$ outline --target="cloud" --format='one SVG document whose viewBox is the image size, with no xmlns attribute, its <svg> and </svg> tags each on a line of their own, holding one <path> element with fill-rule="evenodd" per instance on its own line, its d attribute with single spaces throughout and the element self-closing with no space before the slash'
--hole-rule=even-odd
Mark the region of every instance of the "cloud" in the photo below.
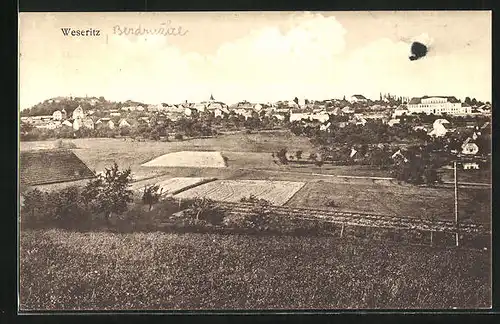
<svg viewBox="0 0 500 324">
<path fill-rule="evenodd" d="M 258 86 L 263 83 L 274 89 L 274 97 L 286 95 L 297 92 L 301 92 L 305 84 L 321 83 L 324 87 L 330 78 L 329 74 L 335 70 L 337 61 L 335 57 L 343 53 L 345 49 L 345 37 L 346 31 L 340 23 L 333 17 L 325 17 L 319 14 L 305 14 L 286 31 L 282 31 L 278 26 L 259 29 L 254 31 L 247 36 L 221 45 L 215 55 L 208 58 L 213 79 L 217 79 L 220 83 L 239 83 L 243 87 L 254 87 L 254 94 L 258 96 L 269 95 L 268 91 Z M 282 87 L 286 83 L 286 88 Z"/>
<path fill-rule="evenodd" d="M 479 60 L 474 52 L 461 52 L 458 56 L 452 51 L 442 52 L 442 41 L 425 32 L 414 37 L 398 40 L 387 38 L 374 39 L 355 49 L 347 49 L 348 30 L 333 16 L 326 17 L 317 13 L 297 13 L 289 16 L 288 20 L 255 29 L 243 37 L 221 44 L 216 52 L 210 55 L 191 51 L 183 51 L 167 37 L 159 35 L 139 36 L 109 34 L 107 39 L 87 41 L 67 40 L 52 46 L 46 46 L 30 33 L 23 46 L 34 44 L 36 50 L 24 51 L 25 57 L 21 62 L 22 100 L 30 100 L 29 105 L 56 95 L 101 95 L 114 100 L 136 99 L 151 102 L 173 102 L 205 100 L 212 92 L 217 99 L 229 102 L 242 100 L 265 101 L 298 98 L 320 99 L 360 93 L 377 99 L 379 92 L 389 92 L 400 95 L 445 94 L 459 96 L 463 94 L 487 98 L 491 90 L 484 87 L 491 78 L 491 66 Z M 429 55 L 421 60 L 409 61 L 411 41 L 419 41 L 432 47 Z"/>
</svg>

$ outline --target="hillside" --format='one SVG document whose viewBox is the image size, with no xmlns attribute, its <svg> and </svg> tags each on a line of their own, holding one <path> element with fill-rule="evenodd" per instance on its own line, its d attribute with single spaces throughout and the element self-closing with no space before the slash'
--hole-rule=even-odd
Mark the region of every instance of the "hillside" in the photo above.
<svg viewBox="0 0 500 324">
<path fill-rule="evenodd" d="M 126 106 L 138 106 L 136 105 L 148 106 L 144 103 L 130 100 L 123 102 L 116 102 L 107 100 L 103 97 L 54 97 L 46 100 L 20 112 L 20 116 L 35 116 L 52 115 L 55 111 L 64 109 L 69 114 L 71 114 L 73 110 L 80 106 L 86 111 L 90 110 L 99 111 L 114 109 L 119 109 Z"/>
</svg>

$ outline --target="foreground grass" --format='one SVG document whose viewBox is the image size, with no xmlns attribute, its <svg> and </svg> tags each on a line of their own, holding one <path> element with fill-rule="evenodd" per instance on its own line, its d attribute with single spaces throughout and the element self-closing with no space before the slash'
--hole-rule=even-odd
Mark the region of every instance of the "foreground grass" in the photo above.
<svg viewBox="0 0 500 324">
<path fill-rule="evenodd" d="M 378 308 L 485 308 L 490 306 L 490 256 L 488 252 L 408 246 L 386 246 L 375 243 L 341 241 L 333 238 L 254 236 L 206 234 L 174 234 L 158 233 L 113 234 L 104 232 L 88 233 L 67 232 L 60 230 L 26 230 L 21 233 L 20 270 L 20 306 L 22 310 L 64 309 L 69 310 L 102 309 L 110 310 L 131 309 L 243 309 Z"/>
</svg>

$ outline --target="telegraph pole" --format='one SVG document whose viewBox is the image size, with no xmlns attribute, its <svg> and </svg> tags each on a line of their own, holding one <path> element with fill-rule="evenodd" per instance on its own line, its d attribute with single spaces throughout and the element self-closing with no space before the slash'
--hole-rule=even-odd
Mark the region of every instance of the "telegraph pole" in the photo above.
<svg viewBox="0 0 500 324">
<path fill-rule="evenodd" d="M 455 213 L 456 237 L 456 246 L 459 246 L 459 232 L 458 213 L 458 191 L 457 172 L 457 163 L 458 162 L 454 161 L 454 189 L 455 207 L 454 211 Z"/>
</svg>

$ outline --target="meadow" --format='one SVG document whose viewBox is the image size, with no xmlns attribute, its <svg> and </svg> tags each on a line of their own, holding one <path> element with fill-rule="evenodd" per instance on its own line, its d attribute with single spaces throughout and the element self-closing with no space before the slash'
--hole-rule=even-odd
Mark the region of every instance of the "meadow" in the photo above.
<svg viewBox="0 0 500 324">
<path fill-rule="evenodd" d="M 330 237 L 306 237 L 203 234 L 141 233 L 121 234 L 102 232 L 81 233 L 53 230 L 23 230 L 20 240 L 20 310 L 87 310 L 92 309 L 111 310 L 134 309 L 142 310 L 237 309 L 378 309 L 416 309 L 487 308 L 491 306 L 490 252 L 484 251 L 368 243 L 361 240 L 341 240 Z"/>
<path fill-rule="evenodd" d="M 328 202 L 333 200 L 339 209 L 372 212 L 403 217 L 408 217 L 446 219 L 454 219 L 454 189 L 416 187 L 411 185 L 388 185 L 373 183 L 371 184 L 353 181 L 342 183 L 323 181 L 309 182 L 289 200 L 286 206 L 307 207 L 326 207 Z M 459 220 L 481 223 L 491 223 L 491 193 L 489 189 L 473 189 L 459 190 Z"/>
<path fill-rule="evenodd" d="M 288 204 L 290 206 L 324 207 L 332 199 L 340 209 L 355 210 L 414 217 L 452 218 L 454 209 L 453 188 L 422 188 L 409 185 L 400 185 L 368 180 L 356 179 L 345 180 L 335 176 L 340 175 L 389 177 L 388 172 L 365 166 L 337 166 L 325 165 L 321 167 L 310 165 L 277 165 L 271 154 L 286 146 L 291 152 L 300 149 L 307 153 L 311 146 L 306 138 L 297 136 L 287 132 L 263 132 L 251 134 L 242 133 L 221 135 L 216 137 L 181 141 L 163 142 L 155 141 L 141 142 L 119 139 L 78 139 L 68 140 L 77 147 L 73 152 L 92 169 L 101 171 L 116 161 L 121 168 L 131 167 L 134 179 L 141 188 L 146 184 L 154 184 L 175 177 L 190 177 L 213 178 L 228 180 L 258 180 L 256 179 L 308 182 L 305 186 L 295 194 Z M 160 167 L 145 167 L 140 165 L 166 153 L 189 150 L 220 151 L 227 159 L 228 168 Z M 459 189 L 459 205 L 460 219 L 482 222 L 489 222 L 491 217 L 491 195 L 489 189 Z M 486 181 L 491 170 L 480 170 L 471 172 L 459 171 L 459 181 Z M 21 150 L 53 147 L 57 141 L 40 141 L 38 142 L 21 142 Z M 453 171 L 445 170 L 445 180 L 449 181 Z"/>
</svg>

